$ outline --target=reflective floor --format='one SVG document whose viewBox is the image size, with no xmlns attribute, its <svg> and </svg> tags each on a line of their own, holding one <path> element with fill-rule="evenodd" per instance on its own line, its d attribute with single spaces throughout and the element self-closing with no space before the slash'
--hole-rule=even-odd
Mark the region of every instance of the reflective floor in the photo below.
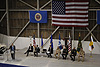
<svg viewBox="0 0 100 67">
<path fill-rule="evenodd" d="M 72 62 L 74 61 L 71 61 L 69 55 L 66 60 L 63 60 L 61 56 L 59 60 L 54 58 L 55 57 L 51 58 L 47 58 L 46 54 L 41 54 L 43 53 L 39 54 L 39 57 L 35 57 L 34 58 L 33 53 L 29 53 L 31 54 L 27 57 L 26 56 L 24 53 L 26 49 L 23 49 L 21 50 L 16 51 L 16 59 L 14 60 L 11 59 L 10 54 L 8 54 L 8 57 L 6 53 L 3 58 L 3 56 L 0 56 L 0 63 L 4 63 L 18 65 L 26 66 L 33 67 L 100 67 L 100 55 L 94 55 L 93 53 L 92 57 L 89 57 L 89 54 L 86 54 L 85 57 L 85 61 L 84 62 L 80 61 L 80 62 L 77 61 L 77 57 L 76 56 L 76 61 Z"/>
</svg>

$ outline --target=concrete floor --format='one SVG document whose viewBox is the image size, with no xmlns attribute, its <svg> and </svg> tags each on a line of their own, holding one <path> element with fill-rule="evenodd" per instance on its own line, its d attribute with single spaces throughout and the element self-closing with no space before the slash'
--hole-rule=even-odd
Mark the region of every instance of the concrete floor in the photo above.
<svg viewBox="0 0 100 67">
<path fill-rule="evenodd" d="M 8 59 L 7 61 L 7 56 L 5 53 L 4 58 L 4 60 L 2 56 L 0 56 L 0 63 L 4 63 L 18 65 L 24 66 L 35 67 L 100 67 L 100 55 L 94 55 L 94 53 L 92 57 L 89 57 L 89 54 L 86 54 L 85 57 L 85 61 L 84 62 L 80 61 L 80 62 L 77 61 L 77 57 L 76 56 L 76 61 L 72 62 L 74 61 L 71 61 L 69 55 L 66 60 L 63 60 L 61 57 L 59 60 L 54 58 L 55 57 L 51 58 L 47 58 L 46 54 L 39 54 L 39 57 L 34 57 L 33 54 L 30 54 L 27 58 L 26 55 L 24 53 L 26 49 L 24 49 L 16 51 L 16 60 L 11 60 L 10 54 L 8 54 Z"/>
</svg>

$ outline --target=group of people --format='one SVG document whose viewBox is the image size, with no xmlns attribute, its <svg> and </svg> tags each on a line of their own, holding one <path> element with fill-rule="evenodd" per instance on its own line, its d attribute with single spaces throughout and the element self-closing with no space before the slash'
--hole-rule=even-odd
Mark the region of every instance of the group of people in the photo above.
<svg viewBox="0 0 100 67">
<path fill-rule="evenodd" d="M 33 47 L 31 43 L 28 49 L 24 54 L 27 54 L 26 57 L 29 55 L 29 52 L 33 52 Z M 38 57 L 38 53 L 40 52 L 40 47 L 39 49 L 38 45 L 35 46 L 34 56 Z"/>
<path fill-rule="evenodd" d="M 14 46 L 13 44 L 9 47 L 12 59 L 13 60 L 15 60 L 15 51 L 16 49 L 15 44 Z M 26 57 L 29 55 L 29 52 L 33 52 L 33 47 L 31 43 L 28 49 L 24 54 L 27 54 Z M 35 46 L 34 56 L 38 56 L 39 51 L 40 53 L 40 47 L 39 49 L 38 45 Z"/>
<path fill-rule="evenodd" d="M 58 46 L 54 55 L 56 59 L 57 58 L 60 59 L 60 55 L 62 55 L 62 58 L 65 59 L 66 59 L 68 54 L 69 54 L 68 49 L 68 45 L 66 45 L 63 49 L 62 53 L 61 54 L 61 49 L 58 47 L 60 46 Z M 15 49 L 16 51 L 15 45 L 12 44 L 9 48 L 11 53 L 11 56 L 14 61 L 15 58 Z M 71 50 L 70 57 L 72 61 L 75 61 L 75 57 L 77 54 L 77 50 L 75 48 L 75 47 Z M 78 54 L 78 61 L 80 61 L 80 57 L 82 57 L 82 61 L 84 61 L 85 53 L 83 50 L 83 48 L 80 48 L 80 50 Z M 52 58 L 53 50 L 53 49 L 50 44 L 48 51 L 46 53 L 48 57 Z M 31 43 L 28 49 L 24 54 L 26 54 L 26 58 L 29 54 L 29 52 L 33 52 L 33 47 Z M 39 49 L 38 45 L 35 46 L 34 56 L 38 57 L 38 53 L 40 53 L 40 47 Z"/>
<path fill-rule="evenodd" d="M 80 61 L 80 57 L 82 57 L 82 63 L 84 61 L 85 53 L 83 49 L 84 48 L 80 48 L 80 50 L 78 54 L 78 61 Z M 75 57 L 77 54 L 77 49 L 76 51 L 75 47 L 71 50 L 70 55 L 70 57 L 72 61 L 75 61 Z M 66 59 L 69 52 L 68 51 L 68 46 L 65 46 L 62 52 L 62 58 L 65 59 Z M 60 59 L 61 49 L 60 50 L 59 45 L 56 50 L 55 57 L 56 58 Z M 57 57 L 57 55 L 58 55 L 58 56 Z"/>
</svg>

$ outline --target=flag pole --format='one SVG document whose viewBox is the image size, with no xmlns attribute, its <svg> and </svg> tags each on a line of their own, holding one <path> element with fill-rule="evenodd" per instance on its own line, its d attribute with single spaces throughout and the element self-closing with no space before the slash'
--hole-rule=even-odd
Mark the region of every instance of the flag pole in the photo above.
<svg viewBox="0 0 100 67">
<path fill-rule="evenodd" d="M 91 35 L 91 41 L 89 45 L 90 46 L 94 45 L 93 44 L 93 42 L 92 33 Z M 91 48 L 90 51 L 90 57 L 92 57 L 92 52 L 93 48 Z"/>
<path fill-rule="evenodd" d="M 92 59 L 92 51 L 90 51 L 90 56 Z"/>
<path fill-rule="evenodd" d="M 92 51 L 90 51 L 90 57 L 92 57 Z M 91 36 L 92 36 L 92 35 L 91 34 Z"/>
<path fill-rule="evenodd" d="M 30 40 L 30 44 L 32 44 L 32 36 L 29 36 Z"/>
<path fill-rule="evenodd" d="M 72 27 L 72 36 L 73 42 L 72 40 L 72 45 L 74 48 L 74 27 Z"/>
<path fill-rule="evenodd" d="M 43 32 L 41 35 L 41 50 L 43 50 L 43 46 L 42 42 L 43 38 Z"/>
<path fill-rule="evenodd" d="M 38 35 L 38 46 L 41 47 L 40 42 L 40 35 L 39 37 L 40 33 L 40 24 L 38 22 L 37 25 L 38 33 L 37 31 Z M 37 11 L 41 10 L 39 8 L 39 0 L 37 0 Z"/>
</svg>

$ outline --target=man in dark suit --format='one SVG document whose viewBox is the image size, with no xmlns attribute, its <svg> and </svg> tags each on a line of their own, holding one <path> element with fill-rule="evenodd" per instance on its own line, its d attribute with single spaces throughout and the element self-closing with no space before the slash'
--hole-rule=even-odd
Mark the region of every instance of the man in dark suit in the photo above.
<svg viewBox="0 0 100 67">
<path fill-rule="evenodd" d="M 77 49 L 76 51 L 75 46 L 71 51 L 71 55 L 70 56 L 72 61 L 75 61 L 75 57 L 77 53 Z"/>
<path fill-rule="evenodd" d="M 14 46 L 13 44 L 9 47 L 12 59 L 13 60 L 15 60 L 15 49 L 16 51 L 15 44 Z"/>
<path fill-rule="evenodd" d="M 68 50 L 65 45 L 65 49 L 64 47 L 62 55 L 63 59 L 67 59 L 66 58 L 68 54 Z"/>
<path fill-rule="evenodd" d="M 36 55 L 38 58 L 38 53 L 40 53 L 40 47 L 39 49 L 38 44 L 35 48 L 34 54 L 34 58 Z"/>
<path fill-rule="evenodd" d="M 28 49 L 24 54 L 27 54 L 26 57 L 29 55 L 29 52 L 33 52 L 33 47 L 31 43 Z"/>
<path fill-rule="evenodd" d="M 51 46 L 50 44 L 50 46 L 47 53 L 45 53 L 49 56 L 47 57 L 52 57 L 51 53 L 52 55 L 53 53 L 53 48 Z"/>
</svg>

